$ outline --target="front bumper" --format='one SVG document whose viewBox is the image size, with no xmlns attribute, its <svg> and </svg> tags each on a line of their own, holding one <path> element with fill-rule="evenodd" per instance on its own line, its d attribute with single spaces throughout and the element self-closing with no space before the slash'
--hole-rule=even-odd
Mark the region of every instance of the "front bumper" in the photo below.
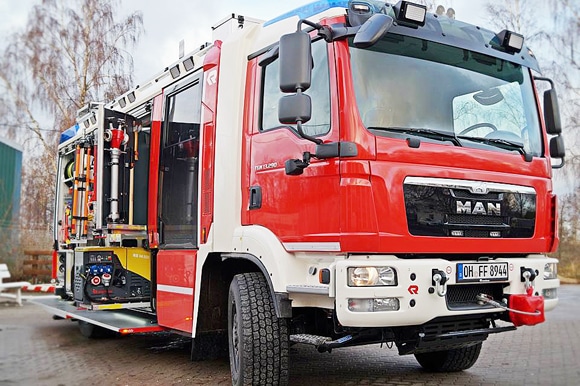
<svg viewBox="0 0 580 386">
<path fill-rule="evenodd" d="M 420 325 L 439 317 L 444 317 L 504 312 L 503 309 L 478 303 L 475 297 L 480 291 L 494 297 L 496 301 L 501 302 L 504 295 L 525 293 L 525 283 L 521 276 L 521 269 L 531 269 L 539 273 L 532 283 L 535 295 L 542 295 L 548 290 L 555 297 L 545 300 L 544 306 L 546 311 L 553 309 L 558 301 L 555 289 L 559 287 L 559 279 L 543 280 L 544 264 L 558 261 L 543 255 L 531 255 L 526 258 L 516 258 L 496 259 L 492 262 L 508 262 L 508 280 L 459 283 L 457 276 L 457 263 L 473 263 L 473 261 L 453 261 L 442 259 L 401 259 L 391 255 L 370 256 L 350 256 L 345 260 L 337 261 L 335 265 L 335 289 L 336 315 L 341 326 L 356 327 L 387 327 Z M 397 275 L 397 286 L 356 287 L 348 285 L 348 267 L 385 266 L 394 268 Z M 398 310 L 369 312 L 349 310 L 349 303 L 361 299 L 391 299 L 396 298 L 399 304 Z M 442 287 L 432 280 L 434 271 L 445 272 L 446 282 Z M 457 297 L 463 297 L 458 303 Z"/>
</svg>

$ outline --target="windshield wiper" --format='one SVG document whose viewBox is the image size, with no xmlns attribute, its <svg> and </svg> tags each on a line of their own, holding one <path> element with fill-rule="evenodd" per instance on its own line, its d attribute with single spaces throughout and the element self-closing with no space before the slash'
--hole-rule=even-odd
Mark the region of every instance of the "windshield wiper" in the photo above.
<svg viewBox="0 0 580 386">
<path fill-rule="evenodd" d="M 507 150 L 518 151 L 524 158 L 525 162 L 532 162 L 533 156 L 527 153 L 524 148 L 524 144 L 520 142 L 507 140 L 498 138 L 485 138 L 479 137 L 461 136 L 457 136 L 457 138 L 468 140 L 493 146 Z"/>
<path fill-rule="evenodd" d="M 393 132 L 402 133 L 433 139 L 440 141 L 448 141 L 452 142 L 456 146 L 463 146 L 457 137 L 452 133 L 442 132 L 426 128 L 402 127 L 367 127 L 371 130 L 384 131 L 389 131 Z"/>
</svg>

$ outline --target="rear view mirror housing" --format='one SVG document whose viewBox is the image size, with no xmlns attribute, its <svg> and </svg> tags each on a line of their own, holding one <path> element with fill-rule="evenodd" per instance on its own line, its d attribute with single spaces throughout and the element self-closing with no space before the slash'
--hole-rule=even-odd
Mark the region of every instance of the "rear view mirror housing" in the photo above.
<svg viewBox="0 0 580 386">
<path fill-rule="evenodd" d="M 565 146 L 562 135 L 557 136 L 550 139 L 550 146 L 549 144 L 550 155 L 552 158 L 561 159 L 561 163 L 557 165 L 552 165 L 553 169 L 561 168 L 564 164 L 565 150 Z"/>
<path fill-rule="evenodd" d="M 353 44 L 359 48 L 365 48 L 373 45 L 382 38 L 393 25 L 394 21 L 392 17 L 384 14 L 374 14 L 362 25 L 354 37 Z"/>
<path fill-rule="evenodd" d="M 544 104 L 543 108 L 544 112 L 544 119 L 547 135 L 556 135 L 550 139 L 549 146 L 550 157 L 561 160 L 560 164 L 552 164 L 552 169 L 557 169 L 564 166 L 565 150 L 565 146 L 562 134 L 562 126 L 558 103 L 558 101 L 554 83 L 550 78 L 540 77 L 534 77 L 534 81 L 542 81 L 550 83 L 551 88 L 544 92 Z"/>
<path fill-rule="evenodd" d="M 562 131 L 562 127 L 556 91 L 552 88 L 544 92 L 544 117 L 546 126 L 546 130 L 548 134 L 555 135 L 559 135 Z"/>
<path fill-rule="evenodd" d="M 299 90 L 305 91 L 310 87 L 311 81 L 312 64 L 311 39 L 309 34 L 301 31 L 296 32 L 284 35 L 280 38 L 279 47 L 280 69 L 280 75 L 279 82 L 280 90 L 285 93 L 293 93 Z"/>
<path fill-rule="evenodd" d="M 283 96 L 279 101 L 278 110 L 278 116 L 280 123 L 287 124 L 307 123 L 311 117 L 312 104 L 310 96 L 302 93 Z"/>
</svg>

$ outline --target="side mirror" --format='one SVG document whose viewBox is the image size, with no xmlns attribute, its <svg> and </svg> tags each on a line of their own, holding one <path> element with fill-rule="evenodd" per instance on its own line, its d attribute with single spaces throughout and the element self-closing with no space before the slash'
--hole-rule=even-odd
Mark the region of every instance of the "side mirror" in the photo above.
<svg viewBox="0 0 580 386">
<path fill-rule="evenodd" d="M 548 134 L 554 135 L 558 135 L 562 132 L 562 128 L 557 97 L 556 92 L 553 88 L 544 92 L 544 118 L 546 126 L 546 130 Z"/>
<path fill-rule="evenodd" d="M 289 124 L 305 123 L 310 120 L 312 107 L 310 95 L 299 93 L 298 94 L 288 95 L 283 97 L 279 100 L 278 113 L 280 123 Z"/>
<path fill-rule="evenodd" d="M 311 39 L 309 34 L 301 31 L 284 35 L 280 39 L 279 47 L 280 69 L 280 90 L 285 93 L 292 93 L 300 90 L 305 91 L 310 87 L 311 81 L 312 64 L 311 43 Z"/>
<path fill-rule="evenodd" d="M 560 164 L 551 166 L 555 169 L 560 168 L 564 165 L 565 147 L 564 142 L 562 136 L 559 135 L 550 139 L 550 156 L 553 158 L 561 159 L 562 161 Z"/>
<path fill-rule="evenodd" d="M 353 44 L 359 48 L 365 48 L 373 45 L 385 35 L 392 26 L 394 22 L 393 18 L 384 14 L 374 14 L 362 25 L 354 37 Z"/>
</svg>

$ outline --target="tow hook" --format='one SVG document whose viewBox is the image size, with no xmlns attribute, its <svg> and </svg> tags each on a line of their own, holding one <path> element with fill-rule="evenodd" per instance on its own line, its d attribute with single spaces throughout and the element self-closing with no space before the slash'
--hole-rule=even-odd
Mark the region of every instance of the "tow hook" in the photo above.
<svg viewBox="0 0 580 386">
<path fill-rule="evenodd" d="M 448 278 L 444 272 L 440 270 L 434 269 L 432 271 L 433 276 L 432 277 L 433 284 L 436 286 L 436 291 L 438 295 L 438 296 L 443 297 L 446 295 L 447 288 L 446 283 L 448 282 Z"/>
<path fill-rule="evenodd" d="M 529 289 L 533 288 L 533 284 L 532 283 L 535 279 L 537 275 L 536 276 L 536 272 L 533 270 L 534 269 L 521 267 L 521 281 L 524 282 L 524 287 L 525 285 L 526 293 Z"/>
</svg>

